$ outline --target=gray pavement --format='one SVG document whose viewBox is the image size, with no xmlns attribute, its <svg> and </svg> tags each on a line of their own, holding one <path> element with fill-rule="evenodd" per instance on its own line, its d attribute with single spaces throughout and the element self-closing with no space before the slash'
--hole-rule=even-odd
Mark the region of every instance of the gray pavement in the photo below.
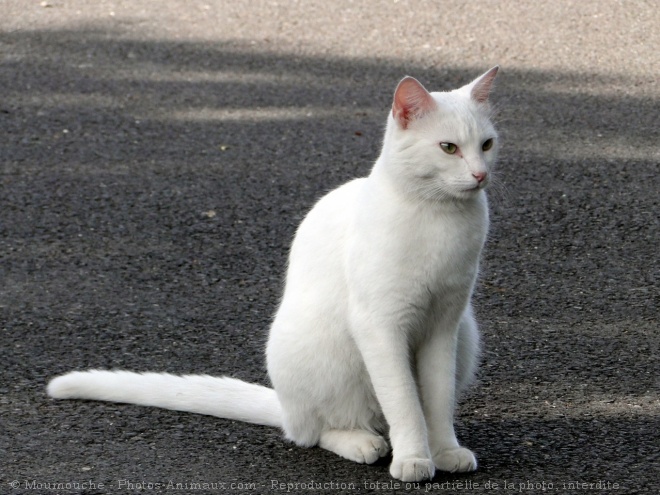
<svg viewBox="0 0 660 495">
<path fill-rule="evenodd" d="M 657 493 L 659 489 L 658 246 L 660 14 L 652 1 L 469 2 L 231 1 L 181 2 L 53 0 L 29 2 L 0 2 L 0 456 L 0 493 L 278 493 L 424 493 L 426 486 L 393 485 L 385 461 L 373 466 L 354 465 L 320 449 L 301 449 L 286 443 L 277 430 L 208 417 L 119 404 L 48 400 L 44 389 L 49 377 L 73 369 L 112 368 L 226 375 L 266 383 L 263 350 L 270 318 L 277 305 L 290 239 L 304 214 L 325 191 L 368 171 L 379 150 L 384 121 L 396 82 L 407 73 L 434 89 L 454 88 L 498 63 L 502 68 L 495 94 L 503 145 L 496 181 L 491 189 L 492 229 L 475 300 L 485 345 L 478 383 L 460 405 L 458 435 L 478 456 L 481 468 L 471 475 L 438 474 L 430 487 L 441 493 L 506 491 L 572 493 Z"/>
</svg>

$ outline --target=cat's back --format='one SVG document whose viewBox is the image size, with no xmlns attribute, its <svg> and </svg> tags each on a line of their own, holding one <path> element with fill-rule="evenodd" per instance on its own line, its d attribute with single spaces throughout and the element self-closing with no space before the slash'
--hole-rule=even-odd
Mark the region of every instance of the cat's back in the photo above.
<svg viewBox="0 0 660 495">
<path fill-rule="evenodd" d="M 299 227 L 292 248 L 292 254 L 296 251 L 296 244 L 311 242 L 320 243 L 331 248 L 343 239 L 353 219 L 360 191 L 364 185 L 366 178 L 358 178 L 350 181 L 329 192 L 319 200 L 306 216 Z"/>
<path fill-rule="evenodd" d="M 355 211 L 360 192 L 364 185 L 366 178 L 359 178 L 342 185 L 323 196 L 308 213 L 301 223 L 297 231 L 291 247 L 287 277 L 287 290 L 300 284 L 305 285 L 311 282 L 318 284 L 328 282 L 343 273 L 343 265 L 347 239 L 355 216 Z"/>
</svg>

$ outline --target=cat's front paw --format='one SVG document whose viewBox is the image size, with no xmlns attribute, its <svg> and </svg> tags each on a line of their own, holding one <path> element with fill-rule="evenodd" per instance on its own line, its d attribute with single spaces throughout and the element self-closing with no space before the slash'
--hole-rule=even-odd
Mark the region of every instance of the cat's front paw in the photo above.
<svg viewBox="0 0 660 495">
<path fill-rule="evenodd" d="M 431 459 L 423 458 L 409 458 L 399 459 L 395 457 L 390 467 L 390 473 L 392 477 L 405 482 L 415 482 L 432 479 L 435 473 L 435 467 L 434 463 Z"/>
<path fill-rule="evenodd" d="M 477 469 L 477 461 L 475 456 L 469 449 L 460 447 L 442 450 L 434 456 L 435 467 L 439 470 L 449 472 L 469 472 Z"/>
</svg>

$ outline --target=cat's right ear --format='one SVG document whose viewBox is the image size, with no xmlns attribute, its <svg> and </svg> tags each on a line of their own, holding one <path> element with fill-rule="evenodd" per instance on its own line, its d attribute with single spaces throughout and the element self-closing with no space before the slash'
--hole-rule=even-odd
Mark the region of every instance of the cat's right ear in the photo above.
<svg viewBox="0 0 660 495">
<path fill-rule="evenodd" d="M 402 129 L 406 129 L 412 121 L 419 118 L 436 107 L 436 102 L 428 91 L 414 78 L 407 75 L 398 85 L 395 91 L 392 109 L 392 114 L 395 120 Z"/>
</svg>

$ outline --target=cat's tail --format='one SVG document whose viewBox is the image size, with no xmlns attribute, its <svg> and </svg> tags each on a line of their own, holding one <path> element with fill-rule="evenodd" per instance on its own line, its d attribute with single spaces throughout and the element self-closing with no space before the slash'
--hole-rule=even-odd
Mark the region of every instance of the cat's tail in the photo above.
<svg viewBox="0 0 660 495">
<path fill-rule="evenodd" d="M 137 373 L 125 371 L 111 371 L 92 370 L 83 372 L 73 372 L 56 377 L 48 383 L 47 392 L 51 397 L 59 399 L 88 399 L 135 404 L 196 413 L 275 427 L 282 427 L 281 405 L 274 390 L 263 386 L 225 377 L 213 377 L 206 375 L 190 375 L 178 376 L 165 373 Z"/>
</svg>

